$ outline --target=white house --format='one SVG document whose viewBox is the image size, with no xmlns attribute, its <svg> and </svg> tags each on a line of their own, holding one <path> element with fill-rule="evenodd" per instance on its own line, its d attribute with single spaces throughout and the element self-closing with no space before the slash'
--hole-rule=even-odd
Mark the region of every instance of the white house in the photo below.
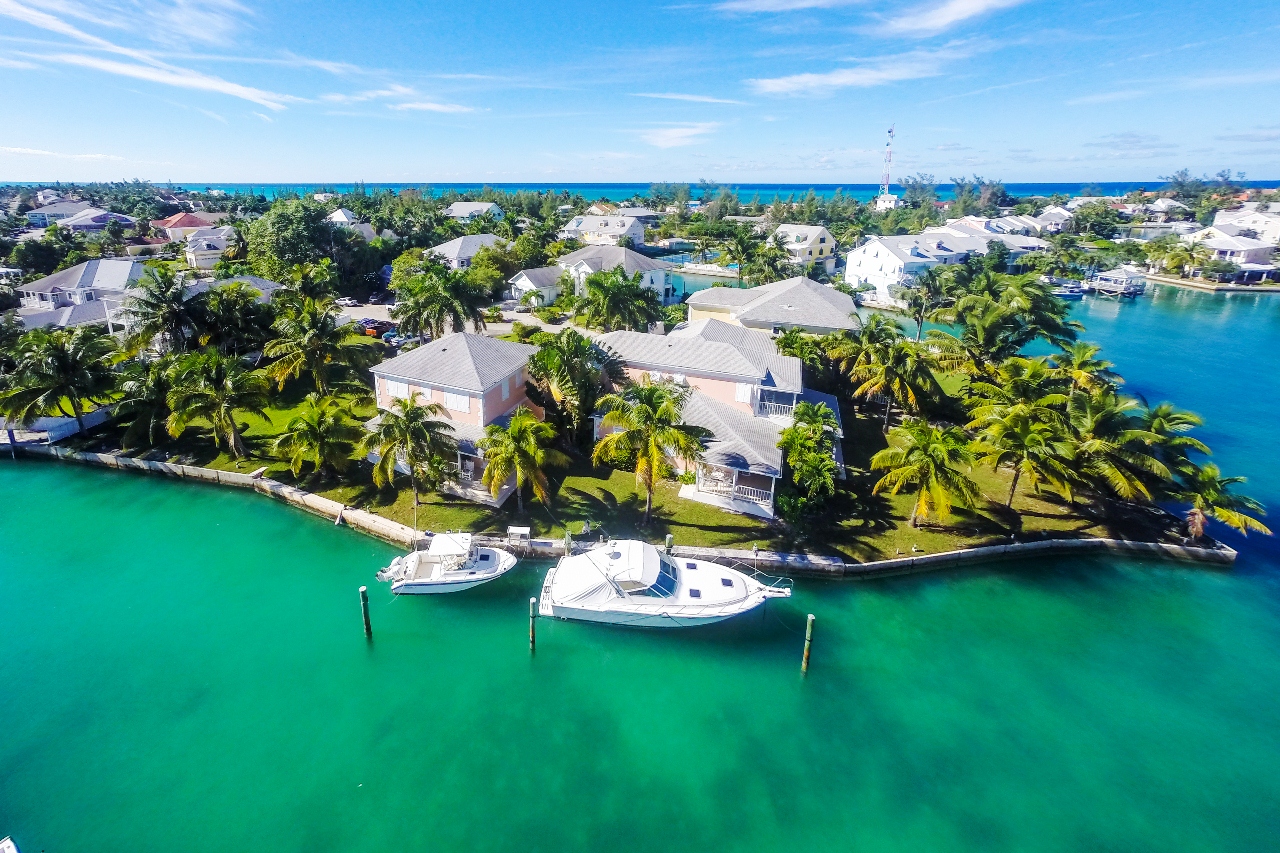
<svg viewBox="0 0 1280 853">
<path fill-rule="evenodd" d="M 559 235 L 562 239 L 572 238 L 589 245 L 600 245 L 617 246 L 625 238 L 629 238 L 633 246 L 642 246 L 645 242 L 645 224 L 640 218 L 617 214 L 610 216 L 577 216 L 566 225 Z"/>
<path fill-rule="evenodd" d="M 339 227 L 349 228 L 359 223 L 359 219 L 356 214 L 345 208 L 338 208 L 326 217 L 326 221 Z"/>
<path fill-rule="evenodd" d="M 235 236 L 235 229 L 229 226 L 198 229 L 189 234 L 186 240 L 185 255 L 187 266 L 196 269 L 212 269 L 221 258 Z"/>
<path fill-rule="evenodd" d="M 520 271 L 509 280 L 510 287 L 509 296 L 525 304 L 530 299 L 540 305 L 548 305 L 560 297 L 560 282 L 566 271 L 557 265 Z M 538 293 L 537 298 L 529 295 L 533 293 Z"/>
<path fill-rule="evenodd" d="M 852 297 L 836 289 L 802 276 L 749 288 L 717 286 L 701 290 L 688 297 L 689 323 L 704 319 L 715 319 L 727 323 L 772 333 L 794 328 L 815 334 L 858 330 L 862 324 L 853 316 L 856 307 Z"/>
<path fill-rule="evenodd" d="M 1252 231 L 1258 239 L 1276 245 L 1280 245 L 1280 204 L 1262 205 L 1252 201 L 1237 209 L 1219 211 L 1215 214 L 1214 227 L 1233 235 L 1237 235 L 1244 231 Z"/>
<path fill-rule="evenodd" d="M 675 264 L 651 258 L 624 247 L 605 245 L 586 246 L 557 260 L 555 269 L 568 272 L 574 281 L 576 292 L 581 295 L 587 277 L 593 273 L 621 268 L 629 278 L 641 273 L 641 284 L 662 294 L 664 305 L 680 301 L 680 295 L 672 279 L 671 271 L 676 268 Z"/>
<path fill-rule="evenodd" d="M 385 229 L 378 235 L 370 224 L 361 222 L 353 212 L 344 208 L 339 208 L 326 217 L 326 221 L 335 226 L 360 234 L 368 243 L 379 237 L 392 240 L 399 239 L 397 235 L 389 229 Z"/>
<path fill-rule="evenodd" d="M 28 328 L 51 326 L 62 328 L 108 322 L 110 313 L 118 309 L 127 289 L 142 277 L 146 268 L 142 263 L 129 259 L 99 259 L 85 262 L 37 280 L 16 286 L 21 304 L 17 314 Z"/>
<path fill-rule="evenodd" d="M 805 267 L 815 262 L 823 266 L 828 274 L 834 272 L 836 256 L 836 247 L 834 238 L 824 226 L 816 225 L 782 224 L 773 232 L 773 237 L 780 238 L 795 264 Z"/>
<path fill-rule="evenodd" d="M 92 208 L 92 204 L 85 201 L 59 201 L 34 209 L 26 214 L 27 221 L 35 226 L 45 227 L 86 210 Z"/>
<path fill-rule="evenodd" d="M 1248 265 L 1254 266 L 1254 271 L 1259 271 L 1258 267 L 1270 267 L 1273 254 L 1276 248 L 1274 244 L 1254 238 L 1226 234 L 1216 227 L 1211 227 L 1185 237 L 1188 242 L 1200 244 L 1212 252 L 1214 260 L 1228 261 L 1244 268 Z"/>
<path fill-rule="evenodd" d="M 488 214 L 496 220 L 501 220 L 505 214 L 497 204 L 490 202 L 454 202 L 446 208 L 445 215 L 456 220 L 469 221 L 477 217 Z"/>
<path fill-rule="evenodd" d="M 427 253 L 435 256 L 442 260 L 452 269 L 464 269 L 470 266 L 473 258 L 483 248 L 492 246 L 502 239 L 496 235 L 489 234 L 466 235 L 428 249 Z"/>
<path fill-rule="evenodd" d="M 62 196 L 56 190 L 39 190 L 36 195 L 36 202 L 38 206 L 46 206 L 63 200 Z"/>
</svg>

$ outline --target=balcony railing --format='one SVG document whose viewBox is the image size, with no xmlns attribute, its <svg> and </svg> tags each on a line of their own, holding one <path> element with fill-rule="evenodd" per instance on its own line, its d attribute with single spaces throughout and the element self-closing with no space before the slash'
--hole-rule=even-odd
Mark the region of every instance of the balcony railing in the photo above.
<svg viewBox="0 0 1280 853">
<path fill-rule="evenodd" d="M 794 405 L 789 403 L 783 403 L 767 401 L 761 401 L 759 404 L 759 413 L 763 416 L 779 416 L 790 417 L 794 409 Z"/>
<path fill-rule="evenodd" d="M 759 504 L 772 505 L 773 496 L 771 491 L 739 485 L 735 485 L 730 481 L 720 481 L 709 478 L 699 478 L 697 485 L 699 491 L 731 498 L 745 500 Z"/>
</svg>

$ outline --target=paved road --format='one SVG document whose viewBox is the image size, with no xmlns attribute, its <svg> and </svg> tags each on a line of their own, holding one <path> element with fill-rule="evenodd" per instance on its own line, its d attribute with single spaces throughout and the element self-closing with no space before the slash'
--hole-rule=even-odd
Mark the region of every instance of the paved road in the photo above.
<svg viewBox="0 0 1280 853">
<path fill-rule="evenodd" d="M 487 323 L 483 333 L 495 337 L 508 334 L 512 331 L 512 321 L 517 320 L 528 325 L 536 325 L 553 332 L 568 326 L 567 322 L 555 325 L 545 323 L 530 314 L 521 314 L 509 311 L 504 313 L 504 323 Z M 390 320 L 388 305 L 362 305 L 343 309 L 344 314 L 357 320 L 368 318 L 383 320 Z M 589 336 L 596 336 L 598 332 L 575 327 L 581 332 Z"/>
</svg>

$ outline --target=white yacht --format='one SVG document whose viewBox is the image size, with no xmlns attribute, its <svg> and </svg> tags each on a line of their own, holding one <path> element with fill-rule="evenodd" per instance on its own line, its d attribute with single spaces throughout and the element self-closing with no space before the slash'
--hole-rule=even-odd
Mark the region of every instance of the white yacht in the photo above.
<svg viewBox="0 0 1280 853">
<path fill-rule="evenodd" d="M 673 557 L 642 541 L 626 540 L 603 544 L 583 554 L 562 557 L 545 577 L 538 612 L 543 616 L 642 627 L 687 627 L 714 623 L 753 610 L 771 598 L 790 597 L 791 588 L 778 584 L 767 584 L 746 573 L 710 562 Z"/>
<path fill-rule="evenodd" d="M 395 559 L 388 567 L 377 574 L 378 581 L 391 581 L 391 591 L 396 594 L 437 594 L 461 591 L 498 578 L 516 565 L 517 558 L 503 549 L 474 546 L 470 533 L 438 533 L 433 536 L 428 551 L 417 551 Z"/>
</svg>

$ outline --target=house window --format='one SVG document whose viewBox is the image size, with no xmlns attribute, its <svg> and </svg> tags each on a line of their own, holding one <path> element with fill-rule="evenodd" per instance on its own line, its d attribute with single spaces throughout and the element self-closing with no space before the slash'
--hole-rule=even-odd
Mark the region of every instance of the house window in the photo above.
<svg viewBox="0 0 1280 853">
<path fill-rule="evenodd" d="M 444 392 L 444 406 L 449 410 L 461 412 L 469 412 L 470 404 L 470 396 Z"/>
<path fill-rule="evenodd" d="M 503 400 L 508 400 L 510 395 L 509 384 L 509 379 L 504 379 L 501 384 L 501 396 Z"/>
<path fill-rule="evenodd" d="M 737 383 L 735 393 L 735 400 L 739 402 L 750 402 L 752 398 L 752 394 L 753 386 L 746 383 Z"/>
<path fill-rule="evenodd" d="M 396 399 L 408 399 L 408 387 L 407 383 L 389 380 L 386 380 L 386 392 L 389 398 Z"/>
</svg>

